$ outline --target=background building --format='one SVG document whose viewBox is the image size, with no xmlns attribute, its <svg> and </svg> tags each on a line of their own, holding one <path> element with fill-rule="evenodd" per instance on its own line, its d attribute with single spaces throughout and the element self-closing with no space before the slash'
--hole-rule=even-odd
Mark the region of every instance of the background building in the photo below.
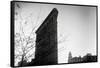
<svg viewBox="0 0 100 68">
<path fill-rule="evenodd" d="M 70 51 L 69 54 L 68 63 L 78 63 L 91 62 L 97 62 L 97 56 L 95 55 L 90 54 L 92 53 L 87 53 L 85 56 L 81 57 L 82 56 L 76 57 L 72 57 L 72 55 Z"/>
</svg>

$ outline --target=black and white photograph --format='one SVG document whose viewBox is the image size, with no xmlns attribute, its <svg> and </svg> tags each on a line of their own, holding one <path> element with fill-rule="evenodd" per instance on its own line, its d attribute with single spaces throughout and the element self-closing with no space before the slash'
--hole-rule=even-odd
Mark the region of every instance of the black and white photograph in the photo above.
<svg viewBox="0 0 100 68">
<path fill-rule="evenodd" d="M 11 20 L 12 18 L 11 25 L 11 32 L 12 30 L 11 41 L 11 65 L 15 67 L 33 66 L 52 65 L 65 64 L 84 63 L 93 62 L 97 62 L 97 55 L 98 57 L 97 50 L 97 6 L 87 5 L 76 5 L 72 4 L 48 3 L 36 2 L 12 1 L 11 4 L 11 9 L 12 15 Z"/>
</svg>

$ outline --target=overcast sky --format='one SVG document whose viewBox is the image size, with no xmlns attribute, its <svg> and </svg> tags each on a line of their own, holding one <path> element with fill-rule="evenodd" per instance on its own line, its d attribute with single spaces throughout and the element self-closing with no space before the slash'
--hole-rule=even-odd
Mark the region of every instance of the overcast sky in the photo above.
<svg viewBox="0 0 100 68">
<path fill-rule="evenodd" d="M 69 52 L 71 51 L 73 57 L 78 56 L 83 56 L 87 54 L 88 53 L 92 53 L 92 55 L 96 55 L 96 7 L 77 6 L 66 5 L 62 5 L 46 4 L 30 3 L 17 3 L 20 5 L 15 7 L 15 12 L 19 12 L 17 13 L 21 15 L 18 15 L 15 19 L 15 33 L 19 33 L 20 31 L 20 22 L 22 22 L 22 26 L 24 27 L 24 31 L 26 36 L 29 36 L 33 28 L 35 28 L 35 30 L 33 32 L 34 34 L 37 29 L 43 22 L 47 16 L 51 11 L 53 8 L 57 8 L 58 12 L 58 16 L 57 20 L 58 24 L 57 23 L 58 27 L 57 26 L 58 30 L 58 62 L 61 63 L 67 63 L 68 57 Z"/>
</svg>

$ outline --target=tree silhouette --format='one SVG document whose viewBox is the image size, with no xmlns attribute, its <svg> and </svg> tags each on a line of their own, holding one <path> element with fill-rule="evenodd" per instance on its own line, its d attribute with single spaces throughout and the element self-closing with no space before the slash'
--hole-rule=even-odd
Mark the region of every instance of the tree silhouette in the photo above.
<svg viewBox="0 0 100 68">
<path fill-rule="evenodd" d="M 33 51 L 35 47 L 35 43 L 33 41 L 35 40 L 33 38 L 27 37 L 29 38 L 21 37 L 22 36 L 18 33 L 16 33 L 15 38 L 15 60 L 18 59 L 22 62 L 21 65 L 22 67 L 23 65 L 23 61 L 28 61 L 29 58 L 33 56 L 34 56 L 34 52 L 35 51 Z M 31 53 L 32 51 L 33 53 Z"/>
<path fill-rule="evenodd" d="M 36 24 L 33 28 L 32 26 L 32 30 L 30 34 L 28 35 L 30 36 L 25 36 L 25 33 L 23 29 L 24 29 L 23 25 L 21 24 L 24 23 L 26 26 L 28 22 L 29 21 L 25 21 L 23 23 L 23 20 L 26 20 L 24 19 L 23 18 L 21 14 L 22 7 L 21 6 L 23 5 L 19 4 L 17 4 L 16 2 L 15 7 L 21 11 L 19 12 L 15 11 L 15 21 L 18 21 L 20 18 L 20 22 L 16 22 L 20 24 L 19 27 L 19 32 L 17 33 L 15 33 L 15 41 L 14 39 L 15 45 L 14 44 L 15 51 L 14 49 L 15 53 L 15 56 L 14 54 L 15 59 L 15 63 L 19 64 L 17 63 L 20 62 L 19 66 L 21 66 L 25 65 L 25 61 L 26 63 L 30 58 L 34 57 L 35 49 L 35 35 L 34 31 L 36 27 Z M 29 16 L 25 19 L 30 18 L 31 18 L 30 14 Z M 40 19 L 38 17 L 40 16 L 38 16 L 37 19 Z"/>
</svg>

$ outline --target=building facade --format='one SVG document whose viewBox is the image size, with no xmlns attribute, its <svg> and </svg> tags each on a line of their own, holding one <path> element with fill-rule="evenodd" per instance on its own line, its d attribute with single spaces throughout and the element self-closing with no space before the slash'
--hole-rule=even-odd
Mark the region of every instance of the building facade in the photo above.
<svg viewBox="0 0 100 68">
<path fill-rule="evenodd" d="M 38 29 L 37 28 L 36 35 L 36 46 L 35 55 L 34 64 L 39 65 L 44 65 L 57 64 L 58 63 L 58 59 L 57 55 L 58 57 L 57 52 L 58 54 L 57 47 L 57 22 L 58 10 L 55 8 L 54 8 L 47 17 Z"/>
</svg>

